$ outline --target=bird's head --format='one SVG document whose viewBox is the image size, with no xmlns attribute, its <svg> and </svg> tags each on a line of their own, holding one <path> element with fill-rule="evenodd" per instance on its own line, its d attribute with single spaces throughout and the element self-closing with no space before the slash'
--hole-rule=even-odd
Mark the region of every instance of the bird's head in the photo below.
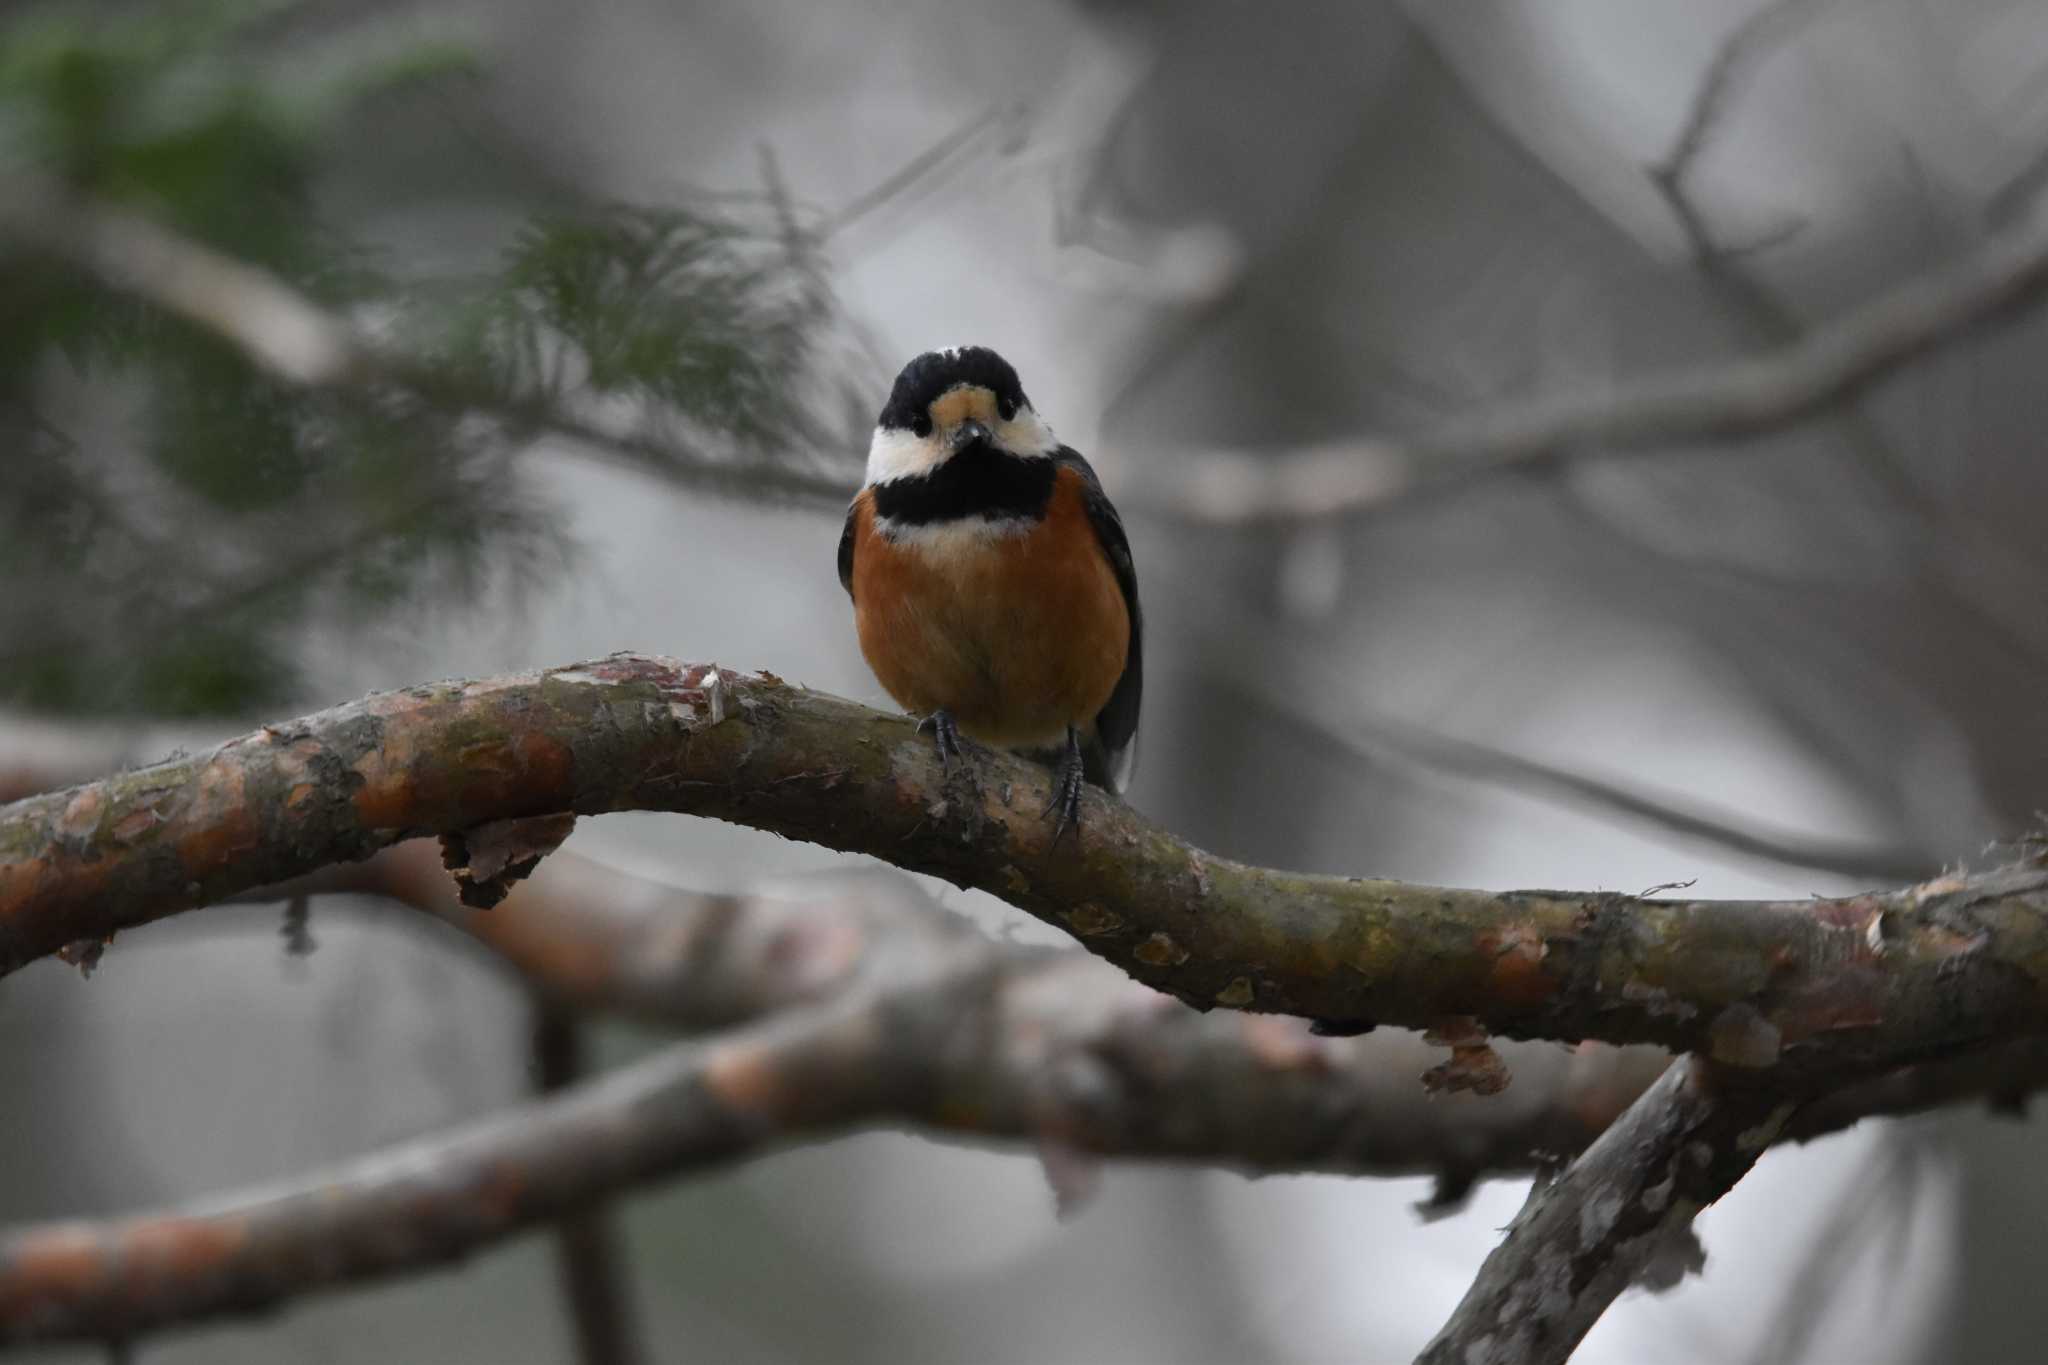
<svg viewBox="0 0 2048 1365">
<path fill-rule="evenodd" d="M 1025 396 L 1015 370 L 1000 355 L 986 348 L 971 346 L 926 352 L 913 359 L 899 374 L 878 420 L 868 455 L 867 483 L 874 484 L 929 475 L 953 459 L 973 459 L 993 454 L 1021 458 L 1051 457 L 1060 444 Z"/>
</svg>

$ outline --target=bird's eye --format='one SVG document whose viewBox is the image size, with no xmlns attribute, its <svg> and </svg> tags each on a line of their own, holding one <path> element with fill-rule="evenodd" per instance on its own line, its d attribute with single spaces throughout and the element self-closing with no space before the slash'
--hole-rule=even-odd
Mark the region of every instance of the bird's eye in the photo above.
<svg viewBox="0 0 2048 1365">
<path fill-rule="evenodd" d="M 1018 409 L 1016 402 L 1008 397 L 1004 397 L 998 401 L 998 412 L 1002 420 L 1007 422 L 1015 418 Z"/>
<path fill-rule="evenodd" d="M 933 422 L 929 416 L 921 414 L 914 418 L 912 425 L 913 433 L 920 438 L 927 438 L 933 433 Z"/>
</svg>

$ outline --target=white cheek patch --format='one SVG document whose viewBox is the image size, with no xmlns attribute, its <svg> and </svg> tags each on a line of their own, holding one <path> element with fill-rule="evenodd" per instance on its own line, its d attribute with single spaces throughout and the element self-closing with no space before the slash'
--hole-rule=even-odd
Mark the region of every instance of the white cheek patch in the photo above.
<svg viewBox="0 0 2048 1365">
<path fill-rule="evenodd" d="M 1014 418 L 997 424 L 994 431 L 997 444 L 1010 453 L 1021 456 L 1050 456 L 1057 452 L 1060 443 L 1051 428 L 1034 410 L 1028 407 L 1021 407 Z"/>
<path fill-rule="evenodd" d="M 910 430 L 877 427 L 872 435 L 864 479 L 870 485 L 930 474 L 950 457 L 950 451 L 941 436 L 920 437 Z M 1021 457 L 1050 457 L 1059 450 L 1059 441 L 1048 424 L 1034 410 L 1024 406 L 1011 420 L 994 423 L 992 431 L 996 446 L 1010 455 Z"/>
<path fill-rule="evenodd" d="M 935 438 L 921 438 L 908 429 L 890 429 L 877 427 L 872 437 L 866 468 L 866 482 L 871 485 L 927 474 L 944 462 L 947 452 Z"/>
</svg>

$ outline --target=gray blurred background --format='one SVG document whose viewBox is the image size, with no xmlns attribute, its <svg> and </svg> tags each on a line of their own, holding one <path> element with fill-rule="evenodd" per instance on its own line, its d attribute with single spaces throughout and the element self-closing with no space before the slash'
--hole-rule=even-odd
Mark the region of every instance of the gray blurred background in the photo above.
<svg viewBox="0 0 2048 1365">
<path fill-rule="evenodd" d="M 307 188 L 321 219 L 411 269 L 482 268 L 540 203 L 782 191 L 828 233 L 818 270 L 833 295 L 813 391 L 786 395 L 846 475 L 894 368 L 921 348 L 974 341 L 1010 357 L 1037 405 L 1126 502 L 1152 637 L 1137 807 L 1217 853 L 1289 867 L 1469 884 L 1634 889 L 1693 878 L 1697 896 L 1834 894 L 1858 883 L 1827 867 L 1741 855 L 1430 739 L 1449 735 L 1626 788 L 1789 844 L 1852 848 L 1928 869 L 1976 858 L 2048 806 L 2048 483 L 2044 324 L 2028 315 L 1936 353 L 1858 404 L 1779 437 L 1481 481 L 1352 521 L 1242 530 L 1195 528 L 1143 509 L 1191 447 L 1258 453 L 1433 425 L 1538 394 L 1623 390 L 1634 377 L 1767 349 L 1956 256 L 2023 213 L 2048 150 L 2048 10 L 2026 0 L 1847 0 L 1768 7 L 1681 179 L 1658 178 L 1749 0 L 1049 4 L 505 1 L 308 12 L 293 40 L 369 11 L 402 36 L 452 37 L 478 58 L 454 83 L 368 102 L 339 123 Z M 1098 1200 L 1062 1223 L 1035 1159 L 873 1133 L 624 1200 L 627 1260 L 658 1358 L 690 1361 L 1307 1362 L 1407 1360 L 1446 1318 L 1523 1194 L 1497 1181 L 1452 1218 L 1418 1220 L 1427 1184 L 1112 1165 Z M 491 1110 L 526 1091 L 525 1002 L 477 955 L 397 911 L 321 905 L 310 958 L 283 956 L 274 908 L 216 909 L 122 936 L 91 979 L 48 961 L 0 984 L 0 1220 L 120 1211 L 271 1179 Z M 295 599 L 265 624 L 281 642 L 269 692 L 171 693 L 121 668 L 156 610 L 125 597 L 147 556 L 90 575 L 27 555 L 8 561 L 12 733 L 91 727 L 185 743 L 406 682 L 545 666 L 627 647 L 758 669 L 880 705 L 831 567 L 835 512 L 720 495 L 541 440 L 504 468 L 488 523 L 528 529 L 467 546 L 461 573 L 395 557 L 372 604 Z M 1668 1295 L 1624 1297 L 1579 1357 L 1609 1362 L 2037 1360 L 2048 1314 L 2033 1274 L 2048 1204 L 2034 1124 L 1957 1111 L 1774 1152 L 1702 1225 L 1707 1271 Z M 143 1342 L 142 1361 L 556 1360 L 570 1351 L 545 1245 L 532 1237 L 458 1268 Z M 839 856 L 706 822 L 624 815 L 583 824 L 572 846 L 616 864 L 711 890 L 832 873 Z M 96 680 L 30 684 L 27 657 L 70 650 L 65 623 L 93 619 Z M 1053 935 L 987 898 L 933 886 L 944 903 L 1024 937 Z M 90 384 L 42 362 L 36 378 L 76 413 Z M 78 428 L 110 451 L 132 437 L 104 413 Z M 619 1029 L 607 1057 L 649 1045 Z"/>
</svg>

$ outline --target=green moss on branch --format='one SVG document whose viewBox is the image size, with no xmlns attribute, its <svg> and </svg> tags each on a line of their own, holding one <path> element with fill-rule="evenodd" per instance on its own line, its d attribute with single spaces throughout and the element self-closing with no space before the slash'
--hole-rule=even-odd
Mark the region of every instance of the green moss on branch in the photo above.
<svg viewBox="0 0 2048 1365">
<path fill-rule="evenodd" d="M 1194 1004 L 1423 1027 L 1464 1015 L 1499 1035 L 1662 1043 L 1740 1064 L 1907 1061 L 2048 1024 L 2048 869 L 2035 862 L 1884 894 L 1799 902 L 1663 901 L 1587 892 L 1489 892 L 1277 871 L 1207 855 L 1100 792 L 1088 792 L 1083 842 L 1051 846 L 1042 769 L 1006 755 L 977 752 L 980 785 L 946 775 L 907 721 L 771 677 L 622 654 L 549 672 L 383 693 L 234 741 L 213 752 L 0 808 L 0 969 L 415 836 L 556 811 L 664 810 L 726 819 L 982 888 L 1061 928 L 1138 978 Z"/>
</svg>

